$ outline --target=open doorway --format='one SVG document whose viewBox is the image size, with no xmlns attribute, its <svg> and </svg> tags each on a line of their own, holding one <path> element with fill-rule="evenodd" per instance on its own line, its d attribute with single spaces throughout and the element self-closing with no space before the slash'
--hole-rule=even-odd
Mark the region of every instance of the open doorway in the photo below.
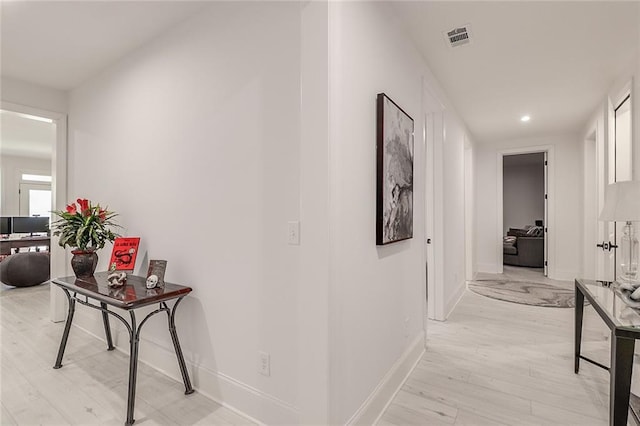
<svg viewBox="0 0 640 426">
<path fill-rule="evenodd" d="M 53 210 L 59 210 L 67 204 L 67 118 L 65 114 L 2 101 L 0 105 L 2 124 L 0 136 L 1 183 L 2 187 L 0 210 L 1 214 L 19 217 L 30 216 L 43 216 Z M 56 245 L 49 243 L 50 255 L 50 276 L 63 276 L 67 274 L 67 259 L 65 251 Z M 50 320 L 55 321 L 64 321 L 66 300 L 61 290 L 52 285 L 50 300 Z M 40 222 L 33 217 L 28 221 L 21 220 L 22 224 Z M 8 125 L 7 119 L 14 123 Z"/>
<path fill-rule="evenodd" d="M 502 255 L 503 265 L 519 268 L 525 268 L 532 273 L 537 273 L 547 276 L 547 248 L 548 244 L 547 235 L 548 212 L 547 203 L 547 152 L 530 152 L 503 156 L 502 178 L 503 220 Z"/>
<path fill-rule="evenodd" d="M 0 153 L 2 200 L 0 204 L 0 214 L 5 225 L 2 234 L 2 249 L 0 253 L 0 262 L 15 253 L 30 252 L 48 252 L 50 244 L 47 234 L 49 227 L 49 219 L 53 205 L 51 191 L 53 151 L 56 144 L 57 127 L 52 119 L 5 109 L 0 109 L 0 121 L 2 128 L 0 135 Z M 49 264 L 49 255 L 44 263 L 41 257 L 37 263 L 39 268 Z M 2 281 L 12 286 L 11 276 L 4 276 Z M 49 270 L 44 270 L 37 276 L 42 277 L 49 275 Z"/>
</svg>

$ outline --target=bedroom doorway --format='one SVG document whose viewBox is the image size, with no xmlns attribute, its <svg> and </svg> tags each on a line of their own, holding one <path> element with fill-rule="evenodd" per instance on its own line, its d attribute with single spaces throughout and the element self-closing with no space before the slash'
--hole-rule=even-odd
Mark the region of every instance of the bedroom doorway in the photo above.
<svg viewBox="0 0 640 426">
<path fill-rule="evenodd" d="M 549 245 L 549 153 L 545 148 L 512 152 L 504 152 L 499 154 L 499 200 L 502 200 L 500 234 L 500 254 L 502 269 L 506 266 L 521 269 L 527 268 L 530 272 L 549 277 L 548 249 Z"/>
</svg>

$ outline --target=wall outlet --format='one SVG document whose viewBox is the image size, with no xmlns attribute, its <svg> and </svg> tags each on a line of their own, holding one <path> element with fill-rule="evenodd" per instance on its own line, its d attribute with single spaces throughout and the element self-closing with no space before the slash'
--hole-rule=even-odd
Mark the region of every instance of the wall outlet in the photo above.
<svg viewBox="0 0 640 426">
<path fill-rule="evenodd" d="M 270 376 L 270 356 L 269 354 L 265 352 L 259 351 L 258 354 L 258 362 L 257 369 L 259 373 L 265 376 Z"/>
<path fill-rule="evenodd" d="M 288 245 L 300 245 L 300 221 L 290 221 L 288 224 L 287 231 Z"/>
</svg>

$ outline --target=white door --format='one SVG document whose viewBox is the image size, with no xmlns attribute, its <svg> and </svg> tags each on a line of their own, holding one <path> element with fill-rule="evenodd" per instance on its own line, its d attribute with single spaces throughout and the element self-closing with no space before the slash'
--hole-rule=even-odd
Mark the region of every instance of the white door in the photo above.
<svg viewBox="0 0 640 426">
<path fill-rule="evenodd" d="M 616 103 L 610 104 L 607 119 L 606 145 L 598 139 L 598 168 L 603 167 L 603 170 L 598 169 L 598 185 L 603 184 L 598 189 L 598 207 L 601 212 L 604 202 L 604 196 L 606 185 L 621 181 L 631 180 L 632 176 L 631 163 L 632 159 L 631 140 L 631 100 L 628 93 L 619 99 Z M 598 232 L 600 239 L 598 244 L 603 254 L 597 264 L 597 278 L 606 281 L 615 281 L 618 275 L 616 257 L 616 246 L 620 244 L 623 223 L 617 224 L 613 222 L 600 222 Z M 598 137 L 602 136 L 604 142 L 604 132 L 598 132 Z"/>
<path fill-rule="evenodd" d="M 445 320 L 443 269 L 443 261 L 442 257 L 444 240 L 442 227 L 443 181 L 442 177 L 443 169 L 444 109 L 441 102 L 425 88 L 424 92 L 425 124 L 424 130 L 425 142 L 425 181 L 425 225 L 426 239 L 424 243 L 426 281 L 425 286 L 426 309 L 425 316 L 430 319 Z"/>
<path fill-rule="evenodd" d="M 630 95 L 628 95 L 617 105 L 614 111 L 614 120 L 615 131 L 614 148 L 615 170 L 615 182 L 627 181 L 632 180 L 632 146 L 631 135 L 632 137 L 631 100 Z M 624 222 L 616 222 L 614 230 L 614 238 L 610 240 L 620 247 L 623 232 Z M 620 250 L 613 250 L 614 256 L 615 273 L 614 278 L 621 276 L 620 267 L 616 257 Z"/>
<path fill-rule="evenodd" d="M 19 212 L 20 216 L 37 216 L 50 217 L 52 208 L 52 199 L 51 184 L 45 183 L 23 183 L 25 182 L 19 184 Z"/>
<path fill-rule="evenodd" d="M 609 241 L 609 224 L 597 219 L 604 206 L 605 189 L 608 182 L 605 162 L 606 158 L 605 141 L 605 128 L 603 120 L 598 120 L 592 133 L 585 141 L 585 157 L 584 170 L 585 192 L 585 215 L 584 230 L 585 242 L 583 278 L 609 281 L 613 281 L 613 262 L 611 254 L 602 247 L 603 243 Z"/>
</svg>

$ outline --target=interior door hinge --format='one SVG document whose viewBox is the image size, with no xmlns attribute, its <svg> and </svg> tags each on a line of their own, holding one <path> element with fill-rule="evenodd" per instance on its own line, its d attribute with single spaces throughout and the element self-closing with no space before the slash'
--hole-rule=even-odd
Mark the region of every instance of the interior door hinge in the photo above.
<svg viewBox="0 0 640 426">
<path fill-rule="evenodd" d="M 544 266 L 548 266 L 548 263 L 545 259 L 544 264 Z"/>
<path fill-rule="evenodd" d="M 546 166 L 548 165 L 548 161 L 546 159 L 544 162 L 545 167 Z"/>
</svg>

